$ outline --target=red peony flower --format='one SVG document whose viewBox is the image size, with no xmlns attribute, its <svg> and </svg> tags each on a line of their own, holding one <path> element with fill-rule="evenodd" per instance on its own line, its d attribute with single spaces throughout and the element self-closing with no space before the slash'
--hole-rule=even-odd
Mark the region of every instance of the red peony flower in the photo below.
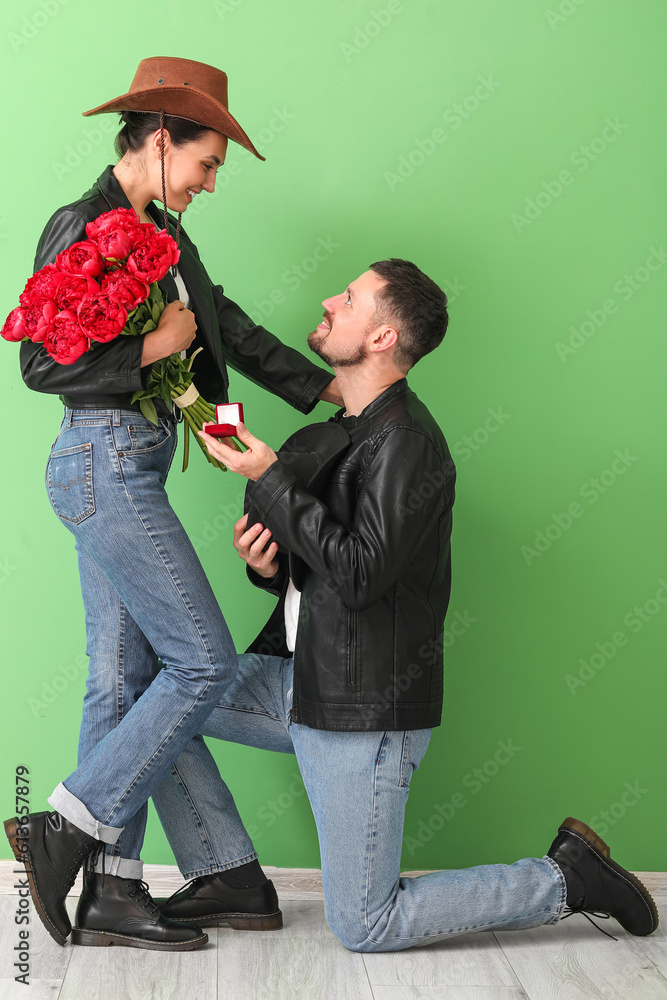
<svg viewBox="0 0 667 1000">
<path fill-rule="evenodd" d="M 17 342 L 22 340 L 27 336 L 25 310 L 20 307 L 16 307 L 8 316 L 0 332 L 0 334 L 5 340 Z"/>
<path fill-rule="evenodd" d="M 134 248 L 127 261 L 127 268 L 139 278 L 149 283 L 160 280 L 167 272 L 170 266 L 176 264 L 180 256 L 180 252 L 171 236 L 162 230 L 141 244 Z"/>
<path fill-rule="evenodd" d="M 27 282 L 23 291 L 19 297 L 19 302 L 25 309 L 37 301 L 43 301 L 53 298 L 65 274 L 57 269 L 54 264 L 48 264 L 30 277 Z"/>
<path fill-rule="evenodd" d="M 118 229 L 122 229 L 128 232 L 142 225 L 135 210 L 131 208 L 119 208 L 105 213 L 86 224 L 86 235 L 91 240 L 96 240 L 104 233 L 110 230 Z"/>
<path fill-rule="evenodd" d="M 145 224 L 140 222 L 138 214 L 132 209 L 119 208 L 108 212 L 87 224 L 86 233 L 89 239 L 99 242 L 102 236 L 112 231 L 122 230 L 130 239 L 133 247 L 146 240 L 149 235 L 154 235 L 155 227 L 151 224 Z"/>
<path fill-rule="evenodd" d="M 79 324 L 76 316 L 71 310 L 63 310 L 57 314 L 47 328 L 44 337 L 44 348 L 59 364 L 73 364 L 88 349 L 89 341 Z"/>
<path fill-rule="evenodd" d="M 58 285 L 53 298 L 60 309 L 70 309 L 75 312 L 80 302 L 86 294 L 89 294 L 88 281 L 82 276 L 71 274 L 65 274 Z"/>
<path fill-rule="evenodd" d="M 123 266 L 115 271 L 102 275 L 100 282 L 101 291 L 114 301 L 124 306 L 128 311 L 132 311 L 148 297 L 151 288 L 146 282 L 139 279 Z"/>
<path fill-rule="evenodd" d="M 101 292 L 95 295 L 85 296 L 78 307 L 77 316 L 78 322 L 85 335 L 93 340 L 104 343 L 114 339 L 123 329 L 127 321 L 127 313 L 124 307 L 113 301 L 105 294 Z"/>
<path fill-rule="evenodd" d="M 133 249 L 133 242 L 131 237 L 122 229 L 119 228 L 115 229 L 109 229 L 99 235 L 97 239 L 97 246 L 101 254 L 106 258 L 113 258 L 119 260 L 126 258 Z"/>
<path fill-rule="evenodd" d="M 88 240 L 76 242 L 56 257 L 56 265 L 59 270 L 78 275 L 94 278 L 101 274 L 106 269 L 106 262 L 94 242 Z"/>
<path fill-rule="evenodd" d="M 50 299 L 45 301 L 35 301 L 25 309 L 26 331 L 27 336 L 34 342 L 38 343 L 43 341 L 46 329 L 54 318 L 58 313 L 58 307 L 54 301 Z"/>
</svg>

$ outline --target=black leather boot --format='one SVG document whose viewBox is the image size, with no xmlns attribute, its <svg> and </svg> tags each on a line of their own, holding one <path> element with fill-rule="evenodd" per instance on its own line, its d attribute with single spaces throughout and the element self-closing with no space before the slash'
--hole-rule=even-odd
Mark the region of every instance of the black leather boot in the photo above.
<svg viewBox="0 0 667 1000">
<path fill-rule="evenodd" d="M 170 921 L 162 916 L 143 881 L 84 870 L 84 886 L 77 908 L 72 936 L 72 944 L 92 946 L 121 945 L 152 950 L 183 951 L 198 949 L 208 942 L 208 937 L 199 927 Z"/>
<path fill-rule="evenodd" d="M 224 872 L 198 877 L 167 899 L 155 899 L 162 914 L 172 920 L 195 922 L 204 927 L 226 923 L 234 929 L 251 930 L 276 930 L 284 926 L 276 891 L 271 881 L 267 880 L 260 886 L 241 888 L 229 886 L 224 881 Z"/>
<path fill-rule="evenodd" d="M 653 899 L 637 877 L 610 859 L 610 848 L 591 828 L 581 821 L 568 817 L 563 821 L 547 855 L 556 862 L 564 873 L 567 889 L 567 915 L 579 912 L 613 916 L 630 934 L 642 936 L 652 933 L 658 926 L 658 913 Z"/>
<path fill-rule="evenodd" d="M 49 934 L 60 944 L 64 945 L 72 927 L 65 906 L 65 899 L 85 858 L 95 850 L 103 846 L 101 842 L 83 832 L 56 812 L 42 812 L 23 817 L 10 819 L 4 822 L 5 831 L 17 861 L 25 865 L 31 894 L 35 908 Z"/>
</svg>

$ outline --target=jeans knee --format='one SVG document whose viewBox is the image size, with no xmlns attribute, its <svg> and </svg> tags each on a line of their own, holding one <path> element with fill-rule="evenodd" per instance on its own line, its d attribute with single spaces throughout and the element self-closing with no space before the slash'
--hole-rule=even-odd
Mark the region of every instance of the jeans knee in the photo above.
<svg viewBox="0 0 667 1000">
<path fill-rule="evenodd" d="M 356 915 L 351 906 L 347 909 L 341 908 L 332 909 L 325 907 L 325 914 L 327 923 L 331 931 L 346 948 L 353 952 L 369 952 L 377 949 L 373 942 L 369 940 L 369 932 L 361 914 Z"/>
</svg>

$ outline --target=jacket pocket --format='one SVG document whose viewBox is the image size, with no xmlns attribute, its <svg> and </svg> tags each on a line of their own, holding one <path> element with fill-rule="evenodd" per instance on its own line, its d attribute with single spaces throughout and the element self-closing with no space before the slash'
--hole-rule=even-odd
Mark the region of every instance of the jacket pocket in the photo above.
<svg viewBox="0 0 667 1000">
<path fill-rule="evenodd" d="M 92 464 L 92 442 L 75 447 L 63 449 L 51 453 L 47 466 L 47 488 L 51 504 L 56 514 L 61 520 L 77 524 L 95 512 Z"/>
<path fill-rule="evenodd" d="M 347 639 L 347 667 L 346 680 L 349 685 L 356 685 L 358 676 L 359 649 L 358 624 L 357 612 L 346 607 Z"/>
</svg>

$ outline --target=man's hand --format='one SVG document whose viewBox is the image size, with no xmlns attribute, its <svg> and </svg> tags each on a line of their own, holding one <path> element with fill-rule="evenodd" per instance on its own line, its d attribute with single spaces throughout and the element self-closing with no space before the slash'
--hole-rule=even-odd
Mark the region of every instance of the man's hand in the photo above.
<svg viewBox="0 0 667 1000">
<path fill-rule="evenodd" d="M 277 543 L 273 542 L 268 546 L 266 552 L 261 551 L 271 537 L 271 531 L 260 524 L 256 524 L 247 531 L 245 530 L 248 517 L 246 513 L 234 526 L 234 537 L 233 544 L 239 555 L 253 570 L 266 579 L 270 579 L 275 576 L 278 571 L 279 565 L 277 557 L 278 547 Z"/>
<path fill-rule="evenodd" d="M 335 377 L 324 389 L 317 399 L 332 403 L 340 408 L 345 405 L 343 398 L 338 387 L 337 379 Z"/>
<path fill-rule="evenodd" d="M 226 465 L 228 469 L 255 482 L 277 459 L 277 455 L 268 445 L 253 436 L 247 429 L 243 423 L 238 423 L 237 428 L 237 438 L 248 448 L 246 452 L 241 452 L 229 446 L 224 439 L 220 440 L 202 431 L 198 432 L 199 436 L 203 439 L 210 454 Z"/>
</svg>

